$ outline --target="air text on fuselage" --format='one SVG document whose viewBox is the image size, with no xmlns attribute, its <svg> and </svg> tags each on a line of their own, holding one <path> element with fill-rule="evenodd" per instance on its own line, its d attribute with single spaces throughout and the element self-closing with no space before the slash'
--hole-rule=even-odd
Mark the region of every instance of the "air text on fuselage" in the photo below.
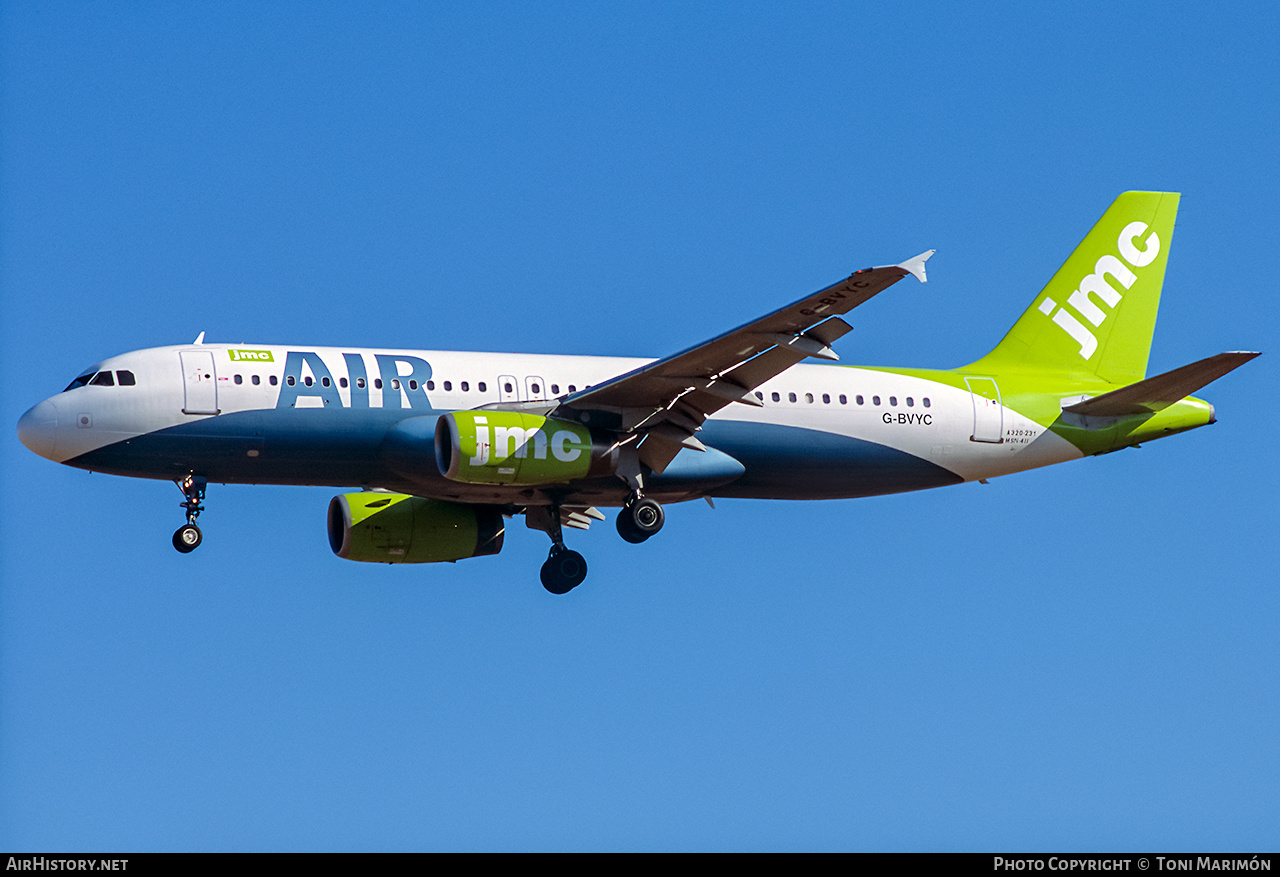
<svg viewBox="0 0 1280 877">
<path fill-rule="evenodd" d="M 386 409 L 400 409 L 406 407 L 427 409 L 431 406 L 426 394 L 427 383 L 433 374 L 430 364 L 422 358 L 406 354 L 372 354 L 376 364 L 377 374 L 372 380 L 367 373 L 364 355 L 357 353 L 342 353 L 347 374 L 350 408 L 357 409 L 380 407 Z M 313 351 L 287 351 L 283 379 L 276 408 L 298 407 L 298 400 L 303 397 L 318 398 L 324 407 L 346 407 L 338 384 L 322 358 Z M 378 406 L 371 405 L 371 395 L 377 398 Z"/>
</svg>

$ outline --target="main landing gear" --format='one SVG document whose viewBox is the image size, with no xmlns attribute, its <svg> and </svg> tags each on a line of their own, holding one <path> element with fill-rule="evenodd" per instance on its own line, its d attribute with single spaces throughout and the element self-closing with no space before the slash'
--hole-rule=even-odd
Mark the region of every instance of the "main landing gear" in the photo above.
<svg viewBox="0 0 1280 877">
<path fill-rule="evenodd" d="M 616 520 L 617 531 L 625 541 L 635 544 L 642 543 L 661 530 L 665 519 L 663 509 L 657 501 L 643 497 L 636 492 L 621 510 Z"/>
<path fill-rule="evenodd" d="M 525 511 L 531 527 L 546 531 L 553 543 L 548 558 L 541 567 L 540 578 L 547 591 L 558 595 L 566 593 L 584 582 L 587 572 L 587 563 L 581 554 L 566 547 L 563 541 L 560 506 L 554 505 Z M 617 530 L 627 542 L 641 543 L 657 533 L 664 525 L 663 507 L 655 500 L 643 497 L 637 492 L 630 498 L 617 517 Z"/>
<path fill-rule="evenodd" d="M 205 496 L 207 481 L 203 476 L 188 475 L 176 483 L 184 495 L 185 501 L 179 505 L 186 510 L 187 523 L 174 532 L 172 540 L 175 549 L 182 553 L 190 553 L 202 543 L 202 532 L 195 522 L 203 508 L 202 502 Z"/>
<path fill-rule="evenodd" d="M 563 595 L 584 582 L 587 572 L 586 562 L 581 554 L 566 547 L 563 538 L 559 504 L 554 504 L 550 508 L 545 521 L 539 522 L 538 528 L 545 530 L 553 542 L 548 558 L 541 567 L 540 576 L 544 588 L 552 594 Z"/>
<path fill-rule="evenodd" d="M 557 542 L 552 548 L 548 558 L 541 568 L 540 577 L 545 589 L 553 594 L 563 595 L 584 581 L 587 573 L 587 567 L 584 557 L 579 553 L 568 548 L 561 542 Z"/>
</svg>

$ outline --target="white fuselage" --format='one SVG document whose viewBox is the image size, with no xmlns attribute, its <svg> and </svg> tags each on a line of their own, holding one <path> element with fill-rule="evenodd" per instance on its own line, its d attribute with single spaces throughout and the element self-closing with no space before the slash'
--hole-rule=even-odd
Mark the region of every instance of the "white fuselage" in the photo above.
<svg viewBox="0 0 1280 877">
<path fill-rule="evenodd" d="M 40 455 L 78 467 L 141 477 L 178 478 L 193 471 L 214 481 L 388 487 L 475 501 L 495 499 L 491 487 L 479 492 L 441 482 L 426 458 L 420 472 L 388 472 L 377 457 L 385 431 L 405 419 L 501 403 L 551 401 L 625 373 L 648 361 L 634 358 L 280 346 L 185 345 L 138 351 L 107 359 L 85 372 L 89 383 L 51 397 L 28 411 L 18 427 L 23 441 Z M 811 498 L 870 495 L 986 478 L 1079 457 L 1079 451 L 1038 424 L 993 399 L 921 376 L 833 365 L 798 365 L 756 389 L 762 408 L 734 403 L 708 420 L 699 436 L 706 444 L 741 461 L 747 471 L 731 483 L 701 490 L 694 481 L 669 487 L 670 499 L 709 495 Z"/>
</svg>

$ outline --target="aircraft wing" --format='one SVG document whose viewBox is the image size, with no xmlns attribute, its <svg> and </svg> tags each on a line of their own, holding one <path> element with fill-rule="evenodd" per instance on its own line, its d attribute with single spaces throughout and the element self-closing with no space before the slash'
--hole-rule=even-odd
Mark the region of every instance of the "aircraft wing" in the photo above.
<svg viewBox="0 0 1280 877">
<path fill-rule="evenodd" d="M 864 269 L 774 312 L 707 341 L 566 397 L 553 412 L 555 416 L 608 427 L 633 436 L 639 443 L 640 459 L 656 472 L 662 472 L 682 447 L 704 448 L 693 435 L 709 416 L 732 402 L 761 406 L 753 390 L 807 357 L 837 360 L 829 345 L 852 329 L 839 315 L 847 313 L 910 273 L 925 283 L 925 262 L 935 251 L 930 250 L 900 264 Z"/>
</svg>

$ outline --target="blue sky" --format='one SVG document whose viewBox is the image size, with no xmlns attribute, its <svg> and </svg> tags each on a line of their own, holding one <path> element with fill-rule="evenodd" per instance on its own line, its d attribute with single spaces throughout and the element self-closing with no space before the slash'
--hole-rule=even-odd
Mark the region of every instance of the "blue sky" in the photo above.
<svg viewBox="0 0 1280 877">
<path fill-rule="evenodd" d="M 314 4 L 12 4 L 0 8 L 2 227 L 0 503 L 0 847 L 38 850 L 833 849 L 875 850 L 1274 849 L 1280 839 L 1280 599 L 1276 592 L 1275 299 L 1270 250 L 1277 236 L 1277 14 L 1269 4 L 1068 5 L 670 4 Z M 558 600 L 536 582 L 546 537 L 516 526 L 500 556 L 422 568 L 356 565 L 333 557 L 323 530 L 330 489 L 211 486 L 200 551 L 180 557 L 168 542 L 181 517 L 175 487 L 60 468 L 25 451 L 12 428 L 22 412 L 107 355 L 207 336 L 214 341 L 662 356 L 719 333 L 861 268 L 936 248 L 927 286 L 903 282 L 858 311 L 838 349 L 846 363 L 951 367 L 976 359 L 997 341 L 1115 196 L 1127 188 L 1184 192 L 1151 360 L 1153 374 L 1232 348 L 1268 353 L 1206 390 L 1221 422 L 1144 448 L 991 481 L 902 496 L 820 503 L 728 501 L 671 506 L 661 537 L 631 547 L 606 524 L 571 540 L 592 565 L 587 585 Z"/>
</svg>

